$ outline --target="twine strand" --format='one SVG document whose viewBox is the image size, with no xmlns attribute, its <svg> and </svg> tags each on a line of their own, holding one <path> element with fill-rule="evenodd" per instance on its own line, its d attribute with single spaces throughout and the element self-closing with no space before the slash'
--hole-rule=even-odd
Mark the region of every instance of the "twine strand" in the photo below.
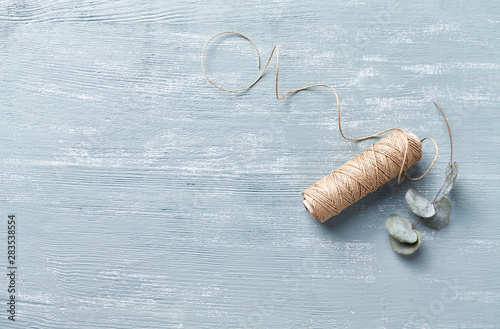
<svg viewBox="0 0 500 329">
<path fill-rule="evenodd" d="M 332 90 L 336 99 L 339 132 L 344 139 L 352 141 L 360 141 L 372 138 L 391 131 L 394 131 L 360 154 L 354 157 L 339 168 L 317 182 L 303 192 L 304 204 L 312 216 L 323 222 L 378 188 L 397 176 L 400 184 L 405 176 L 411 180 L 419 180 L 427 175 L 438 158 L 439 150 L 436 141 L 429 137 L 419 140 L 414 134 L 408 133 L 398 128 L 391 128 L 360 138 L 349 138 L 344 135 L 341 124 L 340 103 L 337 92 L 331 85 L 323 84 L 314 84 L 289 91 L 280 96 L 278 91 L 279 69 L 279 51 L 278 46 L 274 46 L 264 67 L 255 80 L 247 86 L 236 90 L 222 88 L 210 79 L 205 68 L 204 57 L 207 46 L 217 37 L 224 34 L 235 34 L 249 41 L 257 55 L 257 64 L 260 69 L 260 55 L 256 46 L 250 39 L 241 33 L 230 31 L 226 31 L 217 34 L 208 40 L 204 46 L 201 54 L 203 72 L 207 80 L 215 87 L 225 92 L 236 93 L 249 89 L 259 81 L 268 67 L 275 52 L 277 60 L 275 82 L 275 94 L 277 99 L 281 100 L 290 94 L 316 87 L 326 87 Z M 406 171 L 422 158 L 421 143 L 427 139 L 432 140 L 436 149 L 436 154 L 431 164 L 425 173 L 419 177 L 413 178 L 406 176 Z"/>
</svg>

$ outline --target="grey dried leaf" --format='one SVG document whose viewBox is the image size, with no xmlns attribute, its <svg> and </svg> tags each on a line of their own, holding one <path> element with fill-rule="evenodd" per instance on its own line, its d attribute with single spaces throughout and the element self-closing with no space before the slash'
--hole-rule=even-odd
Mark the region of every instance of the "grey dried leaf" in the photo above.
<svg viewBox="0 0 500 329">
<path fill-rule="evenodd" d="M 422 234 L 418 230 L 414 230 L 417 236 L 417 241 L 413 243 L 403 243 L 397 240 L 392 236 L 390 236 L 390 242 L 392 249 L 398 253 L 398 254 L 407 255 L 411 254 L 417 250 L 421 243 L 422 239 Z"/>
<path fill-rule="evenodd" d="M 449 193 L 453 186 L 455 182 L 459 169 L 458 163 L 456 161 L 452 163 L 454 164 L 449 163 L 446 169 L 446 176 L 445 183 L 443 189 L 443 195 L 445 196 Z"/>
<path fill-rule="evenodd" d="M 424 218 L 424 223 L 430 227 L 435 229 L 439 229 L 443 227 L 449 223 L 450 216 L 451 212 L 451 204 L 449 200 L 445 197 L 440 197 L 442 198 L 437 199 L 434 204 L 435 210 L 435 215 L 429 218 Z"/>
<path fill-rule="evenodd" d="M 394 214 L 390 214 L 387 218 L 385 222 L 385 226 L 392 237 L 400 242 L 405 243 L 413 243 L 417 241 L 417 235 L 412 228 L 413 224 L 411 219 L 403 217 Z"/>
<path fill-rule="evenodd" d="M 415 188 L 411 188 L 406 192 L 405 197 L 406 201 L 410 209 L 417 215 L 425 218 L 433 216 L 435 214 L 435 210 L 431 202 L 422 194 Z"/>
</svg>

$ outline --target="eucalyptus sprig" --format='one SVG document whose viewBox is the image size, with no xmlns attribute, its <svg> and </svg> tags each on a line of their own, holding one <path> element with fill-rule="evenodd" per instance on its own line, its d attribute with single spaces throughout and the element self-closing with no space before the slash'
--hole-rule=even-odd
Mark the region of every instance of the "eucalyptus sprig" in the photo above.
<svg viewBox="0 0 500 329">
<path fill-rule="evenodd" d="M 453 149 L 452 136 L 449 124 L 444 112 L 438 103 L 433 98 L 433 101 L 440 111 L 446 123 L 448 129 L 450 140 L 450 160 L 445 171 L 446 177 L 442 186 L 434 198 L 432 202 L 415 188 L 410 188 L 405 195 L 406 202 L 411 211 L 420 217 L 414 226 L 411 219 L 392 214 L 386 220 L 385 224 L 390 236 L 390 243 L 392 247 L 397 253 L 405 255 L 411 254 L 419 248 L 422 237 L 421 233 L 414 228 L 423 220 L 426 225 L 435 229 L 440 229 L 449 223 L 451 211 L 451 203 L 446 197 L 454 185 L 459 169 L 458 163 L 453 161 Z"/>
</svg>

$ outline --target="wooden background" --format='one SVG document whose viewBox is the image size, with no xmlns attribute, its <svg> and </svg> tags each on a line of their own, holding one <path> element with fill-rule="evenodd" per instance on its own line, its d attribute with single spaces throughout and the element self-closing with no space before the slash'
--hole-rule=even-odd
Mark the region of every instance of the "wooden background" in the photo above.
<svg viewBox="0 0 500 329">
<path fill-rule="evenodd" d="M 500 85 L 500 9 L 497 1 L 356 1 L 229 1 L 77 0 L 20 1 L 0 1 L 0 206 L 1 258 L 6 267 L 7 214 L 18 215 L 18 321 L 7 321 L 5 310 L 0 312 L 0 328 L 487 328 L 500 327 L 499 159 Z M 438 141 L 442 153 L 432 173 L 418 182 L 390 183 L 322 225 L 310 217 L 302 205 L 301 191 L 373 143 L 344 141 L 338 133 L 334 97 L 327 89 L 308 90 L 277 102 L 274 96 L 274 59 L 269 71 L 253 89 L 239 94 L 224 93 L 208 84 L 201 71 L 201 49 L 209 37 L 228 29 L 250 36 L 266 60 L 274 44 L 281 48 L 280 93 L 312 83 L 326 83 L 337 87 L 343 108 L 343 122 L 346 136 L 358 137 L 396 126 L 422 137 L 431 136 Z M 454 137 L 454 158 L 461 166 L 456 186 L 450 196 L 453 206 L 451 224 L 438 232 L 420 224 L 424 239 L 419 252 L 404 258 L 391 250 L 383 220 L 391 213 L 412 216 L 404 203 L 404 192 L 414 186 L 432 198 L 442 183 L 450 151 L 446 127 L 431 99 L 435 97 L 448 115 Z M 206 66 L 214 80 L 227 88 L 242 87 L 257 77 L 256 58 L 249 43 L 240 38 L 228 36 L 217 39 L 207 51 Z M 434 156 L 433 144 L 425 142 L 423 159 L 413 174 L 424 171 Z M 7 278 L 0 279 L 0 299 L 7 302 Z"/>
</svg>

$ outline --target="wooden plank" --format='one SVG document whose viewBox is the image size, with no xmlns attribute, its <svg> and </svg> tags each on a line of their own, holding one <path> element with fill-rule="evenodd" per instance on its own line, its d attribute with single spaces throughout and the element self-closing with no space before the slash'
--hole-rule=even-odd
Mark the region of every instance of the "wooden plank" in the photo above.
<svg viewBox="0 0 500 329">
<path fill-rule="evenodd" d="M 500 305 L 498 221 L 499 145 L 499 14 L 495 1 L 467 3 L 445 1 L 396 2 L 301 2 L 275 1 L 239 2 L 77 1 L 9 1 L 0 2 L 0 159 L 0 191 L 4 263 L 6 264 L 7 214 L 16 213 L 18 221 L 17 321 L 9 321 L 5 310 L 1 316 L 1 328 L 379 328 L 496 328 L 499 322 L 497 311 Z M 327 83 L 336 87 L 341 99 L 345 134 L 355 138 L 396 126 L 422 137 L 431 136 L 439 142 L 441 154 L 434 170 L 419 182 L 390 183 L 322 225 L 310 217 L 302 205 L 301 191 L 369 146 L 373 141 L 356 143 L 343 140 L 337 130 L 335 99 L 328 89 L 309 90 L 278 101 L 273 97 L 275 58 L 261 81 L 250 90 L 236 95 L 221 92 L 206 82 L 201 70 L 201 49 L 211 36 L 230 29 L 251 37 L 266 61 L 274 44 L 280 48 L 280 94 L 312 83 Z M 411 216 L 404 203 L 404 192 L 414 186 L 431 198 L 439 189 L 450 152 L 445 124 L 431 101 L 434 96 L 448 114 L 454 138 L 454 157 L 461 165 L 456 187 L 450 195 L 453 207 L 451 224 L 438 232 L 420 225 L 424 240 L 418 253 L 406 258 L 393 253 L 383 221 L 390 213 Z M 251 46 L 242 39 L 221 36 L 207 51 L 207 68 L 215 81 L 229 88 L 247 85 L 259 73 Z M 417 169 L 423 172 L 434 156 L 433 145 L 424 143 L 424 157 Z M 6 275 L 0 285 L 0 298 L 8 300 Z"/>
</svg>

